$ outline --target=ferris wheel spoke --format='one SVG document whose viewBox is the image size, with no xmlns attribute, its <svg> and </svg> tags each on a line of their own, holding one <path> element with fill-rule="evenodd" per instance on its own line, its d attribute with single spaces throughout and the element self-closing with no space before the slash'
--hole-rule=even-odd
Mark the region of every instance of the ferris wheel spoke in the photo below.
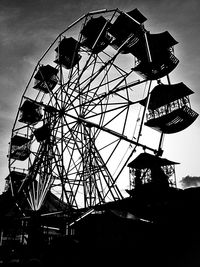
<svg viewBox="0 0 200 267">
<path fill-rule="evenodd" d="M 85 89 L 86 91 L 88 87 L 94 80 L 95 79 L 96 79 L 107 66 L 111 67 L 112 62 L 114 61 L 117 55 L 114 56 L 109 60 L 102 65 L 101 68 L 96 71 L 93 75 L 93 76 L 88 78 L 89 80 L 89 82 L 81 88 L 81 93 L 84 93 Z"/>
<path fill-rule="evenodd" d="M 72 150 L 72 154 L 70 156 L 70 161 L 72 161 L 73 157 L 73 151 L 75 151 L 75 147 L 77 150 L 77 146 L 75 141 L 73 140 L 76 140 L 78 135 L 78 131 L 76 129 L 79 126 L 76 124 L 72 126 L 75 129 L 70 128 L 69 128 L 67 133 L 64 134 L 66 135 L 61 138 L 64 138 L 65 142 L 64 141 L 65 145 L 64 150 L 60 151 L 59 147 L 57 146 L 61 143 L 60 142 L 59 140 L 56 146 L 56 153 L 58 158 L 60 158 L 61 162 L 62 173 L 63 179 L 66 179 L 67 175 L 68 172 L 70 167 L 70 162 L 68 165 L 66 170 L 65 164 L 64 166 L 62 162 L 63 160 L 63 154 L 65 154 L 68 150 L 68 154 L 70 150 Z M 70 149 L 70 143 L 72 143 L 72 147 Z M 75 134 L 75 137 L 71 137 L 74 136 Z M 72 132 L 72 131 L 73 131 L 73 135 Z"/>
<path fill-rule="evenodd" d="M 139 81 L 131 82 L 130 84 L 123 86 L 118 87 L 123 81 L 124 83 L 125 78 L 124 76 L 124 79 L 120 80 L 120 82 L 112 89 L 107 92 L 101 93 L 95 97 L 94 96 L 90 97 L 90 100 L 86 99 L 84 102 L 84 106 L 88 107 L 97 101 L 103 101 L 103 100 L 108 98 L 110 95 L 114 95 L 121 91 L 123 91 L 128 88 L 140 84 L 144 83 L 144 81 Z M 140 102 L 141 101 L 133 101 L 129 100 L 128 102 L 134 104 L 136 104 Z M 70 110 L 69 108 L 68 110 Z"/>
<path fill-rule="evenodd" d="M 92 94 L 91 93 L 91 97 L 89 94 L 87 98 L 86 99 L 84 95 L 84 105 L 85 107 L 89 107 L 90 103 L 92 105 L 94 102 L 98 100 L 99 102 L 102 98 L 102 101 L 108 97 L 108 96 L 113 94 L 119 91 L 126 89 L 126 86 L 124 86 L 120 88 L 118 88 L 121 83 L 124 82 L 127 76 L 125 77 L 120 77 L 114 79 L 107 83 L 95 87 L 90 90 Z M 107 92 L 103 92 L 103 91 L 98 94 L 97 93 L 99 90 L 99 88 L 103 88 L 104 85 L 108 86 L 110 82 L 111 83 L 114 82 L 118 80 L 120 79 L 120 82 L 111 90 Z M 79 94 L 78 92 L 77 94 L 75 97 L 74 96 L 72 101 L 75 102 L 75 100 L 79 99 L 79 97 L 83 97 L 82 94 L 82 90 Z M 72 110 L 71 106 L 69 105 L 70 106 L 66 106 L 66 110 L 70 111 L 71 110 Z M 76 105 L 77 109 L 80 105 L 81 107 L 83 104 L 80 104 Z M 132 87 L 134 84 L 135 83 L 131 83 Z M 95 90 L 96 90 L 96 93 L 92 92 Z M 129 84 L 127 87 L 130 86 Z M 127 74 L 130 75 L 130 74 L 131 73 Z M 96 98 L 95 96 L 96 94 Z"/>
<path fill-rule="evenodd" d="M 106 166 L 105 162 L 104 161 L 96 147 L 93 141 L 92 142 L 92 148 L 90 148 L 90 151 L 93 155 L 92 159 L 96 159 L 94 166 L 98 166 L 98 174 L 102 174 L 102 176 L 106 185 L 106 189 L 107 187 L 109 190 L 109 192 L 112 196 L 112 198 L 117 199 L 122 197 L 120 191 L 113 187 L 113 179 L 111 174 Z M 102 193 L 104 193 L 104 190 L 102 190 Z M 105 194 L 103 198 L 104 200 L 105 198 Z"/>
<path fill-rule="evenodd" d="M 123 103 L 117 104 L 113 103 L 105 104 L 99 103 L 101 104 L 94 104 L 94 105 L 88 114 L 88 115 L 86 114 L 85 118 L 88 120 L 98 116 L 102 114 L 111 114 L 115 111 L 118 111 L 118 114 L 115 115 L 115 117 L 118 116 L 129 108 L 133 103 Z M 100 111 L 96 111 L 92 112 L 93 109 L 94 111 L 96 107 L 101 107 L 103 106 L 106 105 L 107 109 L 103 109 L 103 107 Z M 111 106 L 112 108 L 109 107 Z M 110 120 L 112 120 L 111 118 Z M 93 114 L 90 114 L 91 113 Z M 109 125 L 109 122 L 108 123 Z"/>
</svg>

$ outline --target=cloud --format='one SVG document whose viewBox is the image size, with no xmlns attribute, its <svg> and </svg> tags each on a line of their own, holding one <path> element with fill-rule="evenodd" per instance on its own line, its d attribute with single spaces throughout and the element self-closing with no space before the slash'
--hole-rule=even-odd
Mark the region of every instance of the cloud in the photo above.
<svg viewBox="0 0 200 267">
<path fill-rule="evenodd" d="M 188 176 L 190 175 L 187 176 L 182 178 L 180 182 L 183 188 L 193 187 L 197 187 L 200 186 L 200 177 L 194 176 Z"/>
</svg>

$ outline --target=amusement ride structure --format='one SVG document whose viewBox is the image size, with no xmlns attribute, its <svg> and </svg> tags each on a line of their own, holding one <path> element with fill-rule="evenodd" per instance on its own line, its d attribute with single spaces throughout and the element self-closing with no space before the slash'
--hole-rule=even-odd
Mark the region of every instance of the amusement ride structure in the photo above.
<svg viewBox="0 0 200 267">
<path fill-rule="evenodd" d="M 127 13 L 117 9 L 90 12 L 77 20 L 60 33 L 39 60 L 23 93 L 13 127 L 9 150 L 9 175 L 6 179 L 6 190 L 10 192 L 22 219 L 29 218 L 37 213 L 39 217 L 46 217 L 59 216 L 65 219 L 64 232 L 69 233 L 76 223 L 93 213 L 103 213 L 104 206 L 123 202 L 127 198 L 122 192 L 117 184 L 123 181 L 124 177 L 130 174 L 130 187 L 127 191 L 132 197 L 137 189 L 146 184 L 157 184 L 162 188 L 166 183 L 169 188 L 176 188 L 176 183 L 174 166 L 176 162 L 163 158 L 163 138 L 165 134 L 172 134 L 183 130 L 192 124 L 199 115 L 191 109 L 189 96 L 194 92 L 182 82 L 175 84 L 171 82 L 169 75 L 176 67 L 179 62 L 174 53 L 174 46 L 178 43 L 168 31 L 157 33 L 152 33 L 145 28 L 144 24 L 147 19 L 137 8 Z M 152 147 L 141 142 L 141 133 L 146 126 L 151 128 L 159 133 L 159 139 L 156 147 Z M 44 204 L 50 193 L 56 197 L 57 209 L 52 212 L 44 208 Z M 159 176 L 154 182 L 153 173 L 155 168 L 159 168 Z M 153 221 L 153 217 L 144 216 L 140 218 Z M 143 150 L 138 156 L 134 158 L 136 152 Z M 54 229 L 62 230 L 57 224 Z M 52 225 L 47 223 L 50 230 Z"/>
</svg>

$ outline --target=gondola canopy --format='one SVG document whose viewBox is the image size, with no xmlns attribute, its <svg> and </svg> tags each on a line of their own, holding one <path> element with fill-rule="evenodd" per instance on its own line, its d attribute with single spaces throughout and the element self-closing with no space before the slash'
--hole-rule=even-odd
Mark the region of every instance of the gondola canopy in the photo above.
<svg viewBox="0 0 200 267">
<path fill-rule="evenodd" d="M 145 125 L 167 134 L 175 133 L 184 130 L 194 122 L 198 116 L 198 113 L 191 109 L 189 99 L 189 95 L 193 94 L 193 91 L 189 88 L 182 82 L 177 84 L 169 85 L 160 84 L 153 88 L 149 98 L 147 118 Z M 148 101 L 148 97 L 140 101 L 140 105 L 146 106 Z"/>
<path fill-rule="evenodd" d="M 168 74 L 178 65 L 179 61 L 175 56 L 173 47 L 178 43 L 171 35 L 168 31 L 155 34 L 151 34 L 150 32 L 146 32 L 146 34 L 142 35 L 137 43 L 130 49 L 130 53 L 136 57 L 136 65 L 133 70 L 146 79 L 154 80 L 162 78 Z"/>
<path fill-rule="evenodd" d="M 159 84 L 153 88 L 153 89 L 150 96 L 148 108 L 149 109 L 153 110 L 170 103 L 181 98 L 188 96 L 194 93 L 191 89 L 186 86 L 183 82 L 179 82 L 181 83 L 168 85 L 164 84 Z M 140 104 L 144 106 L 146 105 L 147 101 L 147 96 L 146 98 L 140 101 Z"/>
</svg>

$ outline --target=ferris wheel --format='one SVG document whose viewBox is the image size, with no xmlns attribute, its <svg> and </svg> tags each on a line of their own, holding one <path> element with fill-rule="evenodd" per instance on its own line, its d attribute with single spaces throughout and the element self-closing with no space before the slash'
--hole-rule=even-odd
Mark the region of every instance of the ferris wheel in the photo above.
<svg viewBox="0 0 200 267">
<path fill-rule="evenodd" d="M 90 12 L 69 25 L 66 30 L 59 34 L 39 60 L 23 93 L 12 131 L 9 154 L 9 181 L 12 193 L 20 204 L 22 199 L 28 203 L 31 210 L 35 211 L 40 210 L 48 192 L 51 192 L 70 207 L 77 208 L 88 208 L 109 201 L 113 201 L 124 198 L 117 184 L 123 177 L 129 159 L 138 146 L 157 154 L 160 148 L 152 148 L 140 143 L 141 126 L 136 132 L 138 106 L 148 103 L 152 80 L 157 81 L 166 76 L 176 67 L 179 61 L 175 56 L 173 47 L 178 43 L 169 33 L 152 34 L 144 28 L 145 17 L 136 9 L 126 13 L 116 9 Z M 144 88 L 148 89 L 142 102 Z M 195 114 L 188 113 L 194 120 Z"/>
</svg>

